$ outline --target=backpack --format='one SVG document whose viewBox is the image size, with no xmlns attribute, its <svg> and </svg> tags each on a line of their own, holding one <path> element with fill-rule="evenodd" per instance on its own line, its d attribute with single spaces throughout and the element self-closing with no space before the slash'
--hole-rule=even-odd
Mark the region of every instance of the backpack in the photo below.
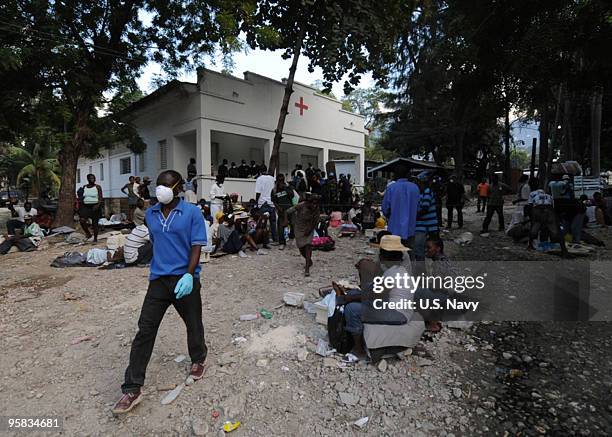
<svg viewBox="0 0 612 437">
<path fill-rule="evenodd" d="M 344 312 L 344 306 L 336 306 L 334 313 L 331 317 L 328 317 L 327 328 L 328 326 L 328 334 L 331 346 L 336 349 L 337 352 L 341 354 L 345 354 L 351 351 L 354 345 L 354 341 L 352 335 L 345 329 L 346 323 Z"/>
<path fill-rule="evenodd" d="M 331 237 L 327 236 L 324 236 L 320 237 L 313 237 L 312 242 L 312 248 L 316 250 L 329 251 L 333 250 L 335 246 L 335 242 L 334 241 Z"/>
</svg>

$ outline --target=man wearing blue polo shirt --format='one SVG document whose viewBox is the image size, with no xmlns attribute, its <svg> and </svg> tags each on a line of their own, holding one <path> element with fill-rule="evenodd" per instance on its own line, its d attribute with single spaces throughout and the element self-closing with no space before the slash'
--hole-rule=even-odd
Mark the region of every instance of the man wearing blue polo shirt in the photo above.
<svg viewBox="0 0 612 437">
<path fill-rule="evenodd" d="M 396 182 L 387 186 L 381 207 L 383 213 L 388 223 L 387 228 L 390 233 L 394 235 L 400 236 L 403 245 L 412 248 L 414 244 L 414 239 L 416 228 L 416 220 L 420 195 L 419 187 L 407 179 L 409 171 L 406 165 L 400 163 L 395 166 L 394 173 L 396 178 Z"/>
<path fill-rule="evenodd" d="M 198 208 L 181 200 L 178 196 L 183 184 L 182 176 L 177 171 L 169 170 L 161 173 L 157 180 L 156 196 L 159 203 L 147 210 L 145 220 L 153 247 L 153 256 L 150 268 L 149 284 L 138 323 L 139 330 L 132 343 L 129 364 L 125 373 L 125 381 L 122 387 L 123 395 L 113 409 L 113 413 L 126 413 L 134 408 L 142 399 L 142 392 L 141 388 L 144 383 L 146 369 L 152 353 L 157 332 L 167 308 L 172 304 L 186 325 L 188 349 L 192 363 L 190 377 L 194 380 L 201 379 L 205 371 L 204 363 L 207 354 L 202 319 L 202 310 L 200 290 L 201 286 L 199 278 L 200 268 L 199 260 L 202 246 L 206 245 L 207 238 L 203 216 Z"/>
</svg>

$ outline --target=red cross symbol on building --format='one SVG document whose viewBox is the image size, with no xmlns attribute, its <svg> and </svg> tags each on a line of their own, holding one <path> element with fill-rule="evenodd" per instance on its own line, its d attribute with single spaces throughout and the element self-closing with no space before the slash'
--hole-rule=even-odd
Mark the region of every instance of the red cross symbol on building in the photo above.
<svg viewBox="0 0 612 437">
<path fill-rule="evenodd" d="M 298 107 L 300 110 L 300 116 L 303 116 L 303 111 L 309 109 L 308 105 L 305 105 L 303 99 L 303 97 L 300 97 L 300 101 L 295 103 L 295 107 Z"/>
</svg>

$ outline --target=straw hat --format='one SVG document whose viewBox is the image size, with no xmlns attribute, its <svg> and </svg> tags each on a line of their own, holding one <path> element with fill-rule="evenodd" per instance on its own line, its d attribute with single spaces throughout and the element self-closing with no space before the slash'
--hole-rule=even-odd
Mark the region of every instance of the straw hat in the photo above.
<svg viewBox="0 0 612 437">
<path fill-rule="evenodd" d="M 401 243 L 401 237 L 394 235 L 385 235 L 381 238 L 379 248 L 388 251 L 400 251 L 404 252 L 412 250 Z"/>
</svg>

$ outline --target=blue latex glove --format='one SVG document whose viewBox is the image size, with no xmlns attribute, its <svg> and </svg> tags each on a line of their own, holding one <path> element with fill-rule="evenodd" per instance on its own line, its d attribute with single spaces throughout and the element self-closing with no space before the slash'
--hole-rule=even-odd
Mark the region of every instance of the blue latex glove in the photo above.
<svg viewBox="0 0 612 437">
<path fill-rule="evenodd" d="M 188 295 L 192 292 L 193 288 L 193 276 L 189 273 L 185 273 L 182 277 L 177 283 L 175 287 L 174 293 L 175 293 L 177 299 L 181 299 L 183 297 Z"/>
</svg>

